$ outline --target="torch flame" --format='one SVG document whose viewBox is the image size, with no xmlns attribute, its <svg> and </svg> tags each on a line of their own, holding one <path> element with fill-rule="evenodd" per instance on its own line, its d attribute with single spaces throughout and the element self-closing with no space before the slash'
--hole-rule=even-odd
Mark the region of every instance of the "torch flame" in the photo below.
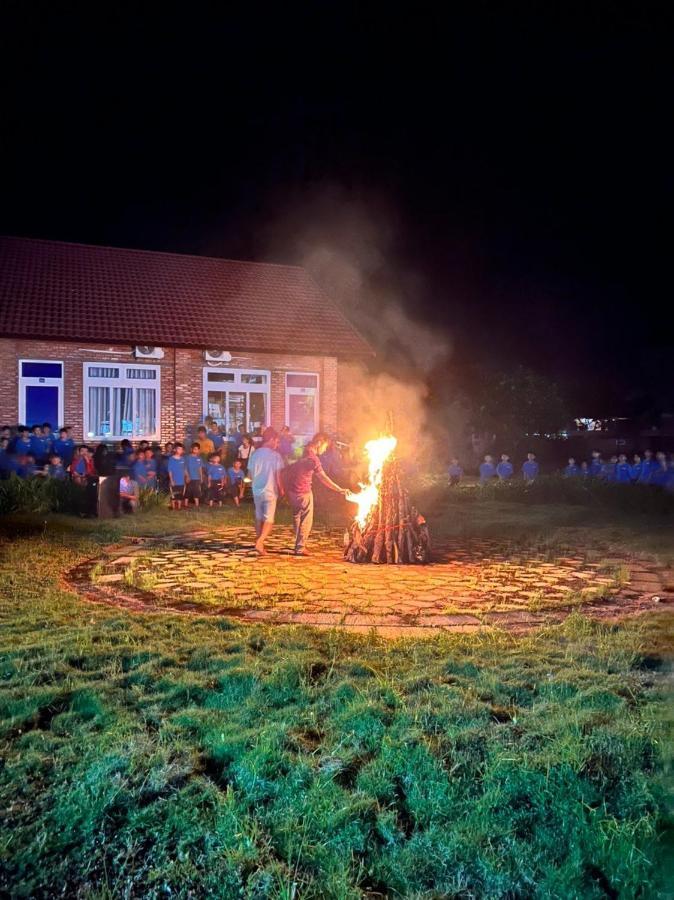
<svg viewBox="0 0 674 900">
<path fill-rule="evenodd" d="M 345 499 L 358 505 L 358 511 L 355 516 L 356 521 L 362 530 L 365 526 L 370 512 L 377 503 L 379 496 L 379 488 L 381 484 L 384 464 L 397 445 L 397 439 L 392 436 L 386 436 L 371 440 L 365 444 L 365 452 L 368 459 L 368 478 L 367 483 L 359 483 L 360 490 L 358 494 L 350 492 Z"/>
</svg>

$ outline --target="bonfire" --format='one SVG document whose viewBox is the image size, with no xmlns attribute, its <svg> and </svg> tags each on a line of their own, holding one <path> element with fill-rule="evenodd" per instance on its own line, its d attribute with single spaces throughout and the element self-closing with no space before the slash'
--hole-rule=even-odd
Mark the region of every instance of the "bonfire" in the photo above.
<svg viewBox="0 0 674 900">
<path fill-rule="evenodd" d="M 394 454 L 397 443 L 395 436 L 389 435 L 369 441 L 365 446 L 365 452 L 368 462 L 368 481 L 359 484 L 360 492 L 349 492 L 347 500 L 356 504 L 358 508 L 348 534 L 348 540 L 344 556 L 347 561 L 357 563 L 419 564 L 428 562 L 430 557 L 430 539 L 425 520 L 411 503 L 404 485 L 400 466 Z"/>
</svg>

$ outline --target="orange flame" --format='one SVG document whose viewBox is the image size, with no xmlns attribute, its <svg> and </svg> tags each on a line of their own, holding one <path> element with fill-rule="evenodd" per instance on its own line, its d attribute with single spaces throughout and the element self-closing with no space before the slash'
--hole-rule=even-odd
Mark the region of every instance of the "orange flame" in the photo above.
<svg viewBox="0 0 674 900">
<path fill-rule="evenodd" d="M 366 483 L 359 483 L 360 493 L 348 493 L 345 499 L 358 505 L 358 509 L 355 518 L 360 528 L 364 528 L 371 510 L 377 504 L 379 496 L 379 489 L 382 480 L 384 464 L 397 445 L 397 439 L 392 436 L 385 436 L 380 438 L 371 440 L 365 444 L 365 452 L 368 459 L 368 479 Z"/>
</svg>

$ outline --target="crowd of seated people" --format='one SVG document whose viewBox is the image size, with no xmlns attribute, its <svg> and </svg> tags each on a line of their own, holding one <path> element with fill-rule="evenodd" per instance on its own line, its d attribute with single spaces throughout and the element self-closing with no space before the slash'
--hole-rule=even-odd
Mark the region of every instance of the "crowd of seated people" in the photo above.
<svg viewBox="0 0 674 900">
<path fill-rule="evenodd" d="M 588 478 L 609 483 L 654 485 L 674 491 L 674 454 L 666 455 L 663 451 L 654 452 L 646 449 L 642 454 L 635 453 L 630 463 L 626 454 L 614 455 L 608 460 L 603 459 L 600 452 L 593 450 L 590 460 L 578 462 L 574 457 L 569 457 L 567 466 L 560 473 L 566 478 Z M 484 485 L 498 481 L 503 482 L 511 481 L 516 475 L 509 454 L 502 454 L 497 463 L 492 455 L 486 455 L 479 467 L 479 484 Z M 521 466 L 521 476 L 525 482 L 533 482 L 539 474 L 540 468 L 534 453 L 529 453 Z M 447 470 L 450 486 L 457 486 L 464 477 L 464 469 L 458 458 L 453 458 Z"/>
</svg>

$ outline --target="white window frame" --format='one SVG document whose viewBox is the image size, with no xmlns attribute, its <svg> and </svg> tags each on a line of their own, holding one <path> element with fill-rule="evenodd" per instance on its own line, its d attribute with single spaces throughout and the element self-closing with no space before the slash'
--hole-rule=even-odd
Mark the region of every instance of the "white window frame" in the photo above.
<svg viewBox="0 0 674 900">
<path fill-rule="evenodd" d="M 311 392 L 315 395 L 314 418 L 314 428 L 312 434 L 307 436 L 310 438 L 319 431 L 320 423 L 320 373 L 309 371 L 286 371 L 285 376 L 285 424 L 290 426 L 290 396 L 306 396 L 307 393 Z M 304 376 L 311 376 L 316 378 L 316 388 L 303 388 L 289 387 L 288 382 L 288 377 L 293 375 Z M 308 435 L 299 435 L 305 437 Z"/>
<path fill-rule="evenodd" d="M 58 410 L 59 422 L 51 423 L 54 431 L 63 426 L 64 422 L 64 360 L 46 359 L 21 358 L 18 362 L 18 419 L 20 423 L 29 427 L 33 424 L 43 424 L 25 422 L 26 409 L 25 394 L 25 387 L 32 386 L 58 387 Z M 23 363 L 52 364 L 59 364 L 61 368 L 61 378 L 51 378 L 36 376 L 23 376 L 22 371 Z"/>
<path fill-rule="evenodd" d="M 271 370 L 240 368 L 230 368 L 219 366 L 209 366 L 203 368 L 203 384 L 202 407 L 204 419 L 209 415 L 208 404 L 208 396 L 209 388 L 214 391 L 244 393 L 246 394 L 246 421 L 250 423 L 250 393 L 266 393 L 264 428 L 270 424 L 271 408 Z M 215 383 L 209 385 L 208 374 L 230 374 L 235 376 L 232 381 L 221 382 L 218 388 Z M 241 380 L 241 375 L 266 375 L 266 382 L 262 384 L 252 384 Z M 225 428 L 228 436 L 230 432 L 229 408 L 227 403 Z"/>
<path fill-rule="evenodd" d="M 161 366 L 148 364 L 136 361 L 120 361 L 104 360 L 100 359 L 83 362 L 83 432 L 85 440 L 116 441 L 127 439 L 134 441 L 146 440 L 151 441 L 159 441 L 161 434 Z M 115 388 L 145 388 L 154 387 L 156 394 L 156 409 L 155 432 L 145 434 L 113 434 L 89 436 L 88 390 L 90 386 Z M 121 371 L 117 378 L 110 378 L 90 376 L 87 371 L 90 366 L 101 368 L 117 368 Z M 155 370 L 156 374 L 155 378 L 146 380 L 126 377 L 126 368 Z"/>
</svg>

